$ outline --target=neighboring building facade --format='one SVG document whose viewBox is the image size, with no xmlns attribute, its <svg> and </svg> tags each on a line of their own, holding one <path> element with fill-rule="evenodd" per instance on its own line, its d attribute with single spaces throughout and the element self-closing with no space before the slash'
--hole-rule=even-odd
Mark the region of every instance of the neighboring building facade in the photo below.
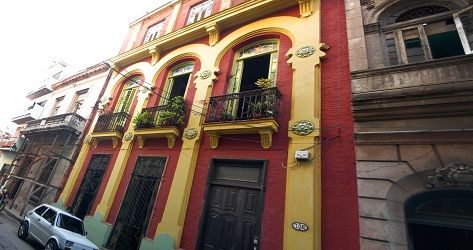
<svg viewBox="0 0 473 250">
<path fill-rule="evenodd" d="M 66 65 L 61 62 L 53 65 L 47 72 L 46 80 L 42 82 L 42 86 L 34 91 L 30 92 L 27 96 L 33 103 L 26 111 L 11 120 L 21 127 L 20 138 L 24 141 L 14 154 L 14 158 L 9 161 L 10 168 L 8 172 L 3 175 L 2 184 L 9 190 L 11 202 L 8 207 L 15 213 L 21 215 L 41 203 L 50 203 L 56 200 L 73 163 L 79 147 L 79 138 L 88 118 L 93 112 L 92 108 L 97 101 L 107 76 L 108 68 L 106 64 L 99 64 L 88 68 L 65 78 L 66 70 Z"/>
<path fill-rule="evenodd" d="M 473 203 L 473 112 L 473 54 L 473 2 L 460 0 L 448 1 L 389 0 L 381 1 L 347 0 L 346 6 L 353 98 L 358 185 L 360 239 L 361 249 L 473 249 L 473 233 L 471 207 Z"/>
<path fill-rule="evenodd" d="M 132 23 L 120 54 L 109 62 L 114 71 L 102 101 L 103 113 L 95 119 L 64 189 L 55 205 L 69 209 L 84 220 L 90 239 L 100 246 L 111 249 L 359 249 L 352 116 L 344 6 L 341 1 L 289 0 L 174 0 Z"/>
</svg>

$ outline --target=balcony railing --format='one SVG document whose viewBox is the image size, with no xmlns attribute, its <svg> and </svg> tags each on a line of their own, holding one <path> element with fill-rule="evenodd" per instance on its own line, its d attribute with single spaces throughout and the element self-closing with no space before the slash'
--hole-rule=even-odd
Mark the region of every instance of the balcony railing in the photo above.
<svg viewBox="0 0 473 250">
<path fill-rule="evenodd" d="M 66 113 L 68 114 L 63 114 L 36 120 L 28 122 L 26 126 L 23 131 L 24 134 L 55 130 L 64 129 L 69 130 L 75 133 L 79 133 L 83 130 L 85 123 L 86 119 L 74 113 Z"/>
<path fill-rule="evenodd" d="M 206 123 L 215 122 L 228 122 L 241 121 L 265 118 L 277 118 L 279 113 L 280 99 L 281 95 L 277 88 L 260 89 L 220 96 L 211 97 L 206 117 Z"/>
<path fill-rule="evenodd" d="M 139 129 L 150 128 L 170 126 L 179 127 L 181 126 L 179 119 L 183 120 L 182 119 L 181 114 L 177 114 L 174 116 L 168 114 L 175 114 L 175 112 L 172 108 L 170 104 L 167 105 L 163 105 L 149 108 L 145 108 L 141 111 L 148 113 L 149 117 L 149 122 L 140 122 L 136 123 L 136 128 Z M 182 107 L 182 117 L 184 112 L 184 107 Z"/>
<path fill-rule="evenodd" d="M 99 116 L 96 125 L 94 129 L 94 132 L 123 132 L 124 130 L 125 125 L 127 121 L 130 117 L 126 112 L 118 112 L 116 113 L 106 114 Z"/>
</svg>

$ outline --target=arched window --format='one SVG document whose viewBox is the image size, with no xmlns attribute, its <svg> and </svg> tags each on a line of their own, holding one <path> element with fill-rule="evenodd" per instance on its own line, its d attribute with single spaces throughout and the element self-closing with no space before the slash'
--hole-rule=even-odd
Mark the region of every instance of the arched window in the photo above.
<svg viewBox="0 0 473 250">
<path fill-rule="evenodd" d="M 473 249 L 473 191 L 461 190 L 441 190 L 437 191 L 433 191 L 414 196 L 405 202 L 405 208 L 406 220 L 409 234 L 408 241 L 410 249 L 420 250 L 425 249 L 448 249 L 465 250 Z"/>
<path fill-rule="evenodd" d="M 258 79 L 263 78 L 271 79 L 274 85 L 276 77 L 276 73 L 278 58 L 278 42 L 275 40 L 262 40 L 244 47 L 235 53 L 230 84 L 227 90 L 228 94 L 242 92 L 257 89 L 258 87 L 254 84 Z"/>
<path fill-rule="evenodd" d="M 401 14 L 395 21 L 396 23 L 401 22 L 407 21 L 423 17 L 425 17 L 433 15 L 444 12 L 449 11 L 449 9 L 445 7 L 441 6 L 437 6 L 433 5 L 435 6 L 425 6 L 414 8 Z"/>
<path fill-rule="evenodd" d="M 139 85 L 140 79 L 139 77 L 133 77 L 128 80 L 125 84 L 123 88 L 117 103 L 114 110 L 114 113 L 122 112 L 129 113 L 131 106 L 132 103 L 137 91 Z"/>
<path fill-rule="evenodd" d="M 194 62 L 185 62 L 179 64 L 170 70 L 169 74 L 168 74 L 162 97 L 160 101 L 160 105 L 164 105 L 168 103 L 168 101 L 177 96 L 185 97 L 187 89 L 188 84 L 190 80 L 190 76 L 193 71 L 194 67 Z"/>
<path fill-rule="evenodd" d="M 463 55 L 468 50 L 464 50 L 451 10 L 446 7 L 438 5 L 426 5 L 414 7 L 403 12 L 397 11 L 397 13 L 383 15 L 388 21 L 382 22 L 384 26 L 383 28 L 385 39 L 385 44 L 387 55 L 387 64 L 392 65 L 405 64 L 454 56 Z"/>
</svg>

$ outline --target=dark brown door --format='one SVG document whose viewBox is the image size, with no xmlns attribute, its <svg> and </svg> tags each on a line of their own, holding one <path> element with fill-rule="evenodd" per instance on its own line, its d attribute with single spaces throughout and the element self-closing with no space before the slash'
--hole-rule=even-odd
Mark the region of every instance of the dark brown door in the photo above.
<svg viewBox="0 0 473 250">
<path fill-rule="evenodd" d="M 249 163 L 241 161 L 227 161 L 221 162 L 217 161 L 213 167 L 210 174 L 206 197 L 206 207 L 203 218 L 200 235 L 200 249 L 230 249 L 234 250 L 247 249 L 255 250 L 260 248 L 259 246 L 261 227 L 261 219 L 263 203 L 263 162 L 256 162 Z"/>
<path fill-rule="evenodd" d="M 72 206 L 72 213 L 79 218 L 82 219 L 89 213 L 90 209 L 95 198 L 110 160 L 110 155 L 95 154 L 90 161 L 87 171 L 78 190 Z"/>
</svg>

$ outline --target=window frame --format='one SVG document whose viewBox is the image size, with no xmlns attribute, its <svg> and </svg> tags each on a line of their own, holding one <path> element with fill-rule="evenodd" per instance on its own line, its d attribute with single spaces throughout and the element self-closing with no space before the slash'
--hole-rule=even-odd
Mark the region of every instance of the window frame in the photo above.
<svg viewBox="0 0 473 250">
<path fill-rule="evenodd" d="M 189 9 L 189 13 L 187 18 L 186 25 L 192 24 L 197 22 L 211 15 L 214 4 L 214 0 L 205 0 L 193 6 Z M 199 8 L 203 8 L 202 9 L 198 11 Z M 204 10 L 204 7 L 208 7 L 206 8 Z M 205 6 L 205 5 L 209 5 L 210 6 Z"/>
<path fill-rule="evenodd" d="M 433 59 L 432 53 L 426 32 L 425 26 L 424 24 L 432 23 L 454 19 L 453 13 L 459 12 L 457 10 L 451 10 L 445 12 L 401 22 L 388 24 L 381 29 L 380 39 L 382 39 L 382 46 L 384 51 L 383 56 L 384 65 L 393 66 L 403 65 L 416 62 L 409 62 L 407 53 L 403 37 L 403 32 L 414 29 L 418 31 L 422 49 L 424 53 L 424 58 L 421 62 L 440 59 L 442 58 Z M 389 47 L 387 40 L 391 38 L 387 36 L 393 36 L 395 45 L 397 52 L 397 63 L 391 62 L 391 58 L 388 53 Z M 459 34 L 456 24 L 455 26 L 455 31 Z M 412 9 L 410 7 L 406 12 Z"/>
<path fill-rule="evenodd" d="M 183 96 L 184 100 L 186 98 L 191 80 L 192 80 L 192 73 L 194 72 L 195 66 L 195 62 L 193 61 L 186 61 L 176 65 L 170 69 L 167 75 L 165 84 L 163 88 L 162 94 L 159 102 L 159 106 L 168 104 L 174 83 L 174 77 L 188 74 L 189 76 L 185 92 Z M 192 66 L 191 70 L 188 70 L 183 72 L 175 73 L 178 69 L 187 67 L 188 66 Z"/>
<path fill-rule="evenodd" d="M 142 45 L 143 44 L 147 43 L 161 36 L 161 31 L 163 30 L 164 24 L 164 20 L 162 20 L 148 27 L 146 34 L 143 39 Z M 150 32 L 155 28 L 157 29 L 153 32 Z"/>
</svg>

